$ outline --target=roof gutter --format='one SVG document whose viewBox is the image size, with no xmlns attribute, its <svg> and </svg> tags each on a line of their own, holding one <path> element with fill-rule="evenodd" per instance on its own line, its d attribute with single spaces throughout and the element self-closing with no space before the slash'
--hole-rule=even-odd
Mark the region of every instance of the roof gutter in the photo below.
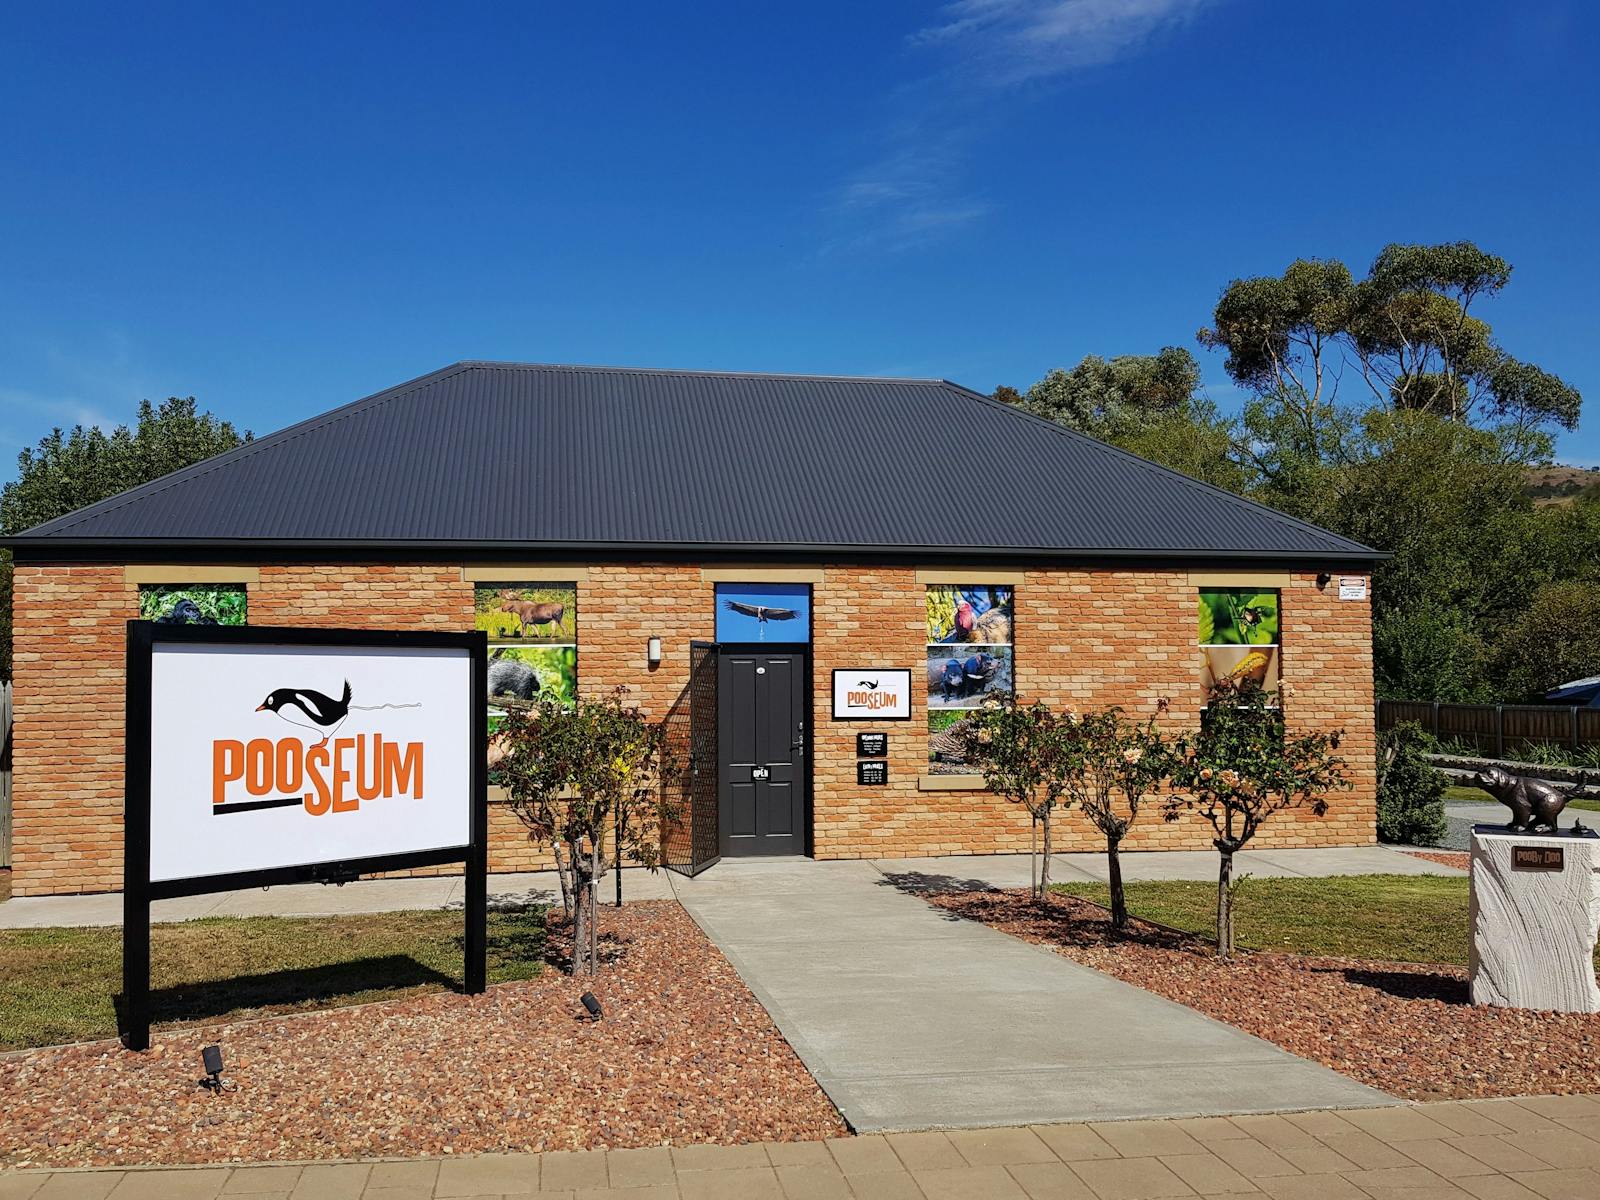
<svg viewBox="0 0 1600 1200">
<path fill-rule="evenodd" d="M 801 558 L 811 561 L 834 559 L 946 559 L 1023 562 L 1267 563 L 1310 567 L 1370 565 L 1393 555 L 1361 546 L 1347 550 L 1299 551 L 1236 550 L 1209 548 L 1133 548 L 977 547 L 803 543 L 725 543 L 470 541 L 447 539 L 346 539 L 78 538 L 62 537 L 32 538 L 22 535 L 0 539 L 0 548 L 10 548 L 18 562 L 80 561 L 123 562 L 134 556 L 145 561 L 179 554 L 188 559 L 202 554 L 224 559 L 272 557 L 300 561 L 319 553 L 391 562 L 397 554 L 423 554 L 430 558 L 497 557 L 513 560 L 595 558 L 640 561 L 686 558 Z"/>
</svg>

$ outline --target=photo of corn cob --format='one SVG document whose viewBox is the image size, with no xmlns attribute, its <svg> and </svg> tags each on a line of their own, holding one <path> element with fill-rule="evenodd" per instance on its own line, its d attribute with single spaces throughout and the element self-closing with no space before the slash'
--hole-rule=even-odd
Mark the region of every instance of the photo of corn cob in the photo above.
<svg viewBox="0 0 1600 1200">
<path fill-rule="evenodd" d="M 1210 646 L 1199 648 L 1203 658 L 1201 677 L 1202 694 L 1206 694 L 1219 683 L 1238 683 L 1248 679 L 1258 684 L 1266 691 L 1276 691 L 1278 687 L 1278 662 L 1279 648 L 1275 646 Z"/>
</svg>

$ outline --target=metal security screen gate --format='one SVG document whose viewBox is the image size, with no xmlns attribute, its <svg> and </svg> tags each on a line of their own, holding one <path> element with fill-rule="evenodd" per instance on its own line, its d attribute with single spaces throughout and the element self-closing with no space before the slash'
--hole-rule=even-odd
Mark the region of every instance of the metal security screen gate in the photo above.
<svg viewBox="0 0 1600 1200">
<path fill-rule="evenodd" d="M 718 797 L 720 850 L 728 856 L 800 855 L 807 852 L 810 771 L 808 750 L 809 656 L 802 651 L 723 646 L 718 661 Z"/>
<path fill-rule="evenodd" d="M 691 642 L 689 684 L 667 718 L 667 750 L 674 776 L 667 785 L 676 791 L 677 812 L 675 821 L 663 828 L 663 863 L 667 868 L 691 877 L 715 863 L 720 857 L 718 837 L 718 648 L 715 643 Z"/>
</svg>

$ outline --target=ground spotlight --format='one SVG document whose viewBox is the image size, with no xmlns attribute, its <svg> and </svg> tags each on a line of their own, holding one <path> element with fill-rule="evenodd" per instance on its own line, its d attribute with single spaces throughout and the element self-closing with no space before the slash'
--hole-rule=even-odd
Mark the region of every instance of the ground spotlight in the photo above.
<svg viewBox="0 0 1600 1200">
<path fill-rule="evenodd" d="M 221 1074 L 224 1068 L 222 1052 L 219 1045 L 206 1045 L 202 1050 L 202 1063 L 208 1077 L 201 1081 L 201 1085 L 219 1094 L 222 1088 Z"/>
<path fill-rule="evenodd" d="M 603 1015 L 602 1006 L 596 997 L 590 992 L 585 992 L 579 999 L 593 1021 L 599 1021 Z"/>
</svg>

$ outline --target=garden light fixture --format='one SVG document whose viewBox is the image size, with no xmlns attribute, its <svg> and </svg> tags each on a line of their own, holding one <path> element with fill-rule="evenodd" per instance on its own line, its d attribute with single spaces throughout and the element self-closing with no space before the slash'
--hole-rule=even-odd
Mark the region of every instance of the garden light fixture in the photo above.
<svg viewBox="0 0 1600 1200">
<path fill-rule="evenodd" d="M 592 993 L 586 991 L 579 999 L 592 1020 L 597 1022 L 601 1019 L 603 1012 L 600 1003 Z"/>
<path fill-rule="evenodd" d="M 202 1050 L 202 1059 L 203 1067 L 208 1077 L 200 1081 L 202 1086 L 220 1094 L 222 1087 L 221 1074 L 224 1068 L 222 1052 L 219 1045 L 206 1045 Z"/>
</svg>

